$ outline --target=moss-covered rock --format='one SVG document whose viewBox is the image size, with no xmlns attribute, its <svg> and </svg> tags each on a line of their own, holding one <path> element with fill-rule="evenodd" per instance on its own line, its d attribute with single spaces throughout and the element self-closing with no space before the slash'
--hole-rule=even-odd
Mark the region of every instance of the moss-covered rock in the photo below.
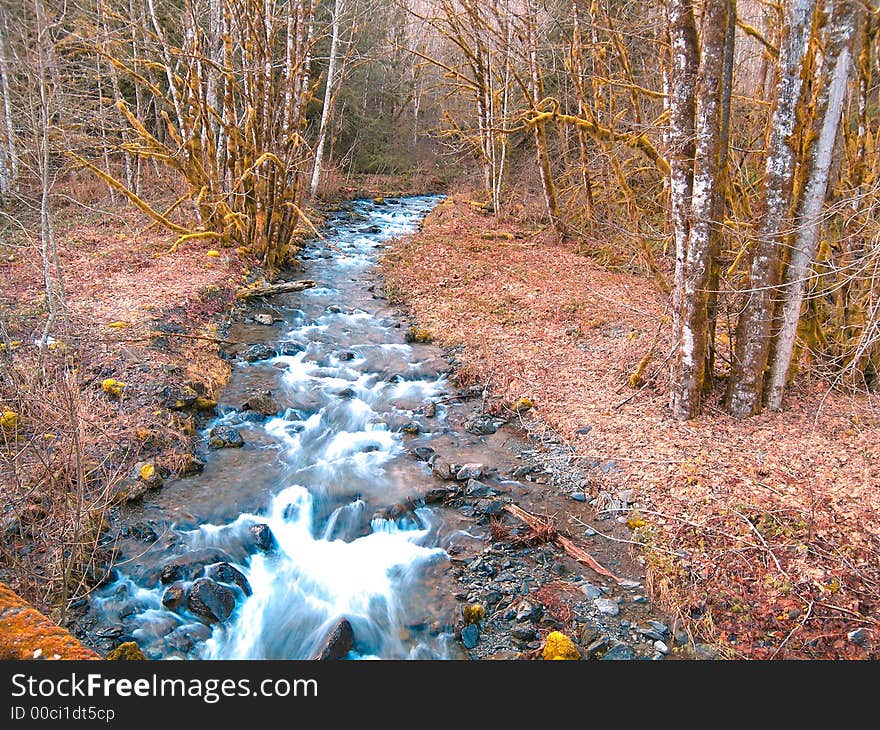
<svg viewBox="0 0 880 730">
<path fill-rule="evenodd" d="M 412 343 L 429 343 L 433 341 L 434 337 L 432 332 L 428 329 L 415 326 L 411 326 L 406 335 L 406 341 Z"/>
<path fill-rule="evenodd" d="M 133 641 L 129 641 L 121 644 L 109 652 L 106 656 L 106 660 L 122 660 L 126 661 L 139 660 L 146 660 L 146 656 L 142 652 L 137 643 Z"/>
<path fill-rule="evenodd" d="M 131 475 L 131 478 L 142 483 L 149 489 L 159 489 L 163 484 L 163 478 L 153 461 L 143 461 L 136 464 Z"/>
<path fill-rule="evenodd" d="M 569 637 L 559 631 L 555 631 L 548 634 L 542 653 L 543 660 L 576 660 L 581 659 L 581 655 L 574 643 Z"/>
<path fill-rule="evenodd" d="M 217 404 L 216 400 L 202 396 L 198 396 L 194 403 L 195 409 L 202 412 L 213 412 L 216 408 Z"/>
<path fill-rule="evenodd" d="M 16 412 L 11 410 L 7 410 L 0 413 L 0 430 L 9 431 L 16 429 L 20 422 L 20 415 Z"/>
<path fill-rule="evenodd" d="M 463 609 L 463 618 L 465 625 L 473 624 L 477 624 L 485 618 L 486 612 L 485 607 L 478 603 L 472 603 L 464 605 Z"/>
<path fill-rule="evenodd" d="M 102 381 L 102 388 L 103 392 L 112 398 L 117 399 L 121 397 L 127 385 L 127 384 L 113 378 L 107 378 Z"/>
</svg>

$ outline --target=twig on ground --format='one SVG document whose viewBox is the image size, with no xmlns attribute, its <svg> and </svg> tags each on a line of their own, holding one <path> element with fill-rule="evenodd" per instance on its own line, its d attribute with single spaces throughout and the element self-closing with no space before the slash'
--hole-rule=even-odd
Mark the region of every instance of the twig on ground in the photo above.
<svg viewBox="0 0 880 730">
<path fill-rule="evenodd" d="M 791 577 L 782 567 L 778 559 L 773 551 L 769 546 L 763 536 L 751 520 L 747 517 L 736 510 L 731 509 L 731 512 L 745 521 L 758 538 L 772 559 L 780 573 L 786 577 L 791 582 Z"/>
</svg>

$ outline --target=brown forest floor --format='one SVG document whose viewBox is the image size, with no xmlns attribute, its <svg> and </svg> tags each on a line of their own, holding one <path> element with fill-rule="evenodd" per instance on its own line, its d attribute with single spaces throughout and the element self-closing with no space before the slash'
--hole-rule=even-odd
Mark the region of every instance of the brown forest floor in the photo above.
<svg viewBox="0 0 880 730">
<path fill-rule="evenodd" d="M 419 235 L 397 242 L 384 263 L 388 298 L 407 303 L 418 321 L 443 345 L 454 346 L 463 381 L 489 383 L 494 410 L 507 411 L 522 396 L 536 403 L 526 417 L 557 432 L 573 448 L 575 457 L 597 465 L 586 490 L 599 509 L 620 489 L 635 489 L 638 512 L 625 515 L 647 560 L 653 597 L 685 620 L 696 637 L 716 644 L 731 658 L 880 658 L 880 559 L 880 399 L 829 392 L 825 383 L 801 378 L 788 395 L 785 411 L 737 421 L 722 412 L 718 392 L 710 396 L 705 415 L 684 424 L 670 419 L 666 407 L 666 369 L 662 362 L 670 347 L 665 297 L 644 277 L 606 271 L 568 245 L 555 244 L 517 220 L 496 221 L 461 197 L 448 199 L 428 217 Z M 627 381 L 652 345 L 656 354 L 645 375 L 659 374 L 636 394 Z"/>
</svg>

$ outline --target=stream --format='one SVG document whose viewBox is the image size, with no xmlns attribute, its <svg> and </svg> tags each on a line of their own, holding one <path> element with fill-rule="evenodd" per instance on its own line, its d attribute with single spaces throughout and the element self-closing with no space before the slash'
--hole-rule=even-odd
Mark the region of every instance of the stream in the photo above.
<svg viewBox="0 0 880 730">
<path fill-rule="evenodd" d="M 435 345 L 406 342 L 407 329 L 376 289 L 374 266 L 388 239 L 413 232 L 442 197 L 426 196 L 375 202 L 362 199 L 331 215 L 325 227 L 326 242 L 317 241 L 304 250 L 305 276 L 316 281 L 315 289 L 278 297 L 267 308 L 277 320 L 272 328 L 249 322 L 236 325 L 231 338 L 272 348 L 252 363 L 240 357 L 218 404 L 218 414 L 202 435 L 221 425 L 241 435 L 244 447 L 209 450 L 203 473 L 169 483 L 133 507 L 126 538 L 121 541 L 117 578 L 93 597 L 89 609 L 99 626 L 97 637 L 136 641 L 148 658 L 307 659 L 319 655 L 329 635 L 352 634 L 341 645 L 345 658 L 420 659 L 461 658 L 453 632 L 455 602 L 448 572 L 450 545 L 480 540 L 446 511 L 410 503 L 412 509 L 388 509 L 437 485 L 428 465 L 412 457 L 404 442 L 415 439 L 423 446 L 450 430 L 445 425 L 448 363 Z M 243 405 L 253 394 L 268 391 L 278 413 L 265 417 Z"/>
</svg>

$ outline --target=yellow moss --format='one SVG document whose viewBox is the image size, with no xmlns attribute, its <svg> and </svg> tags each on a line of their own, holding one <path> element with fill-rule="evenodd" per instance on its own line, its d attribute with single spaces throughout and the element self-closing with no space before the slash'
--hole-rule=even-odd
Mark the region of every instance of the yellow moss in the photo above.
<svg viewBox="0 0 880 730">
<path fill-rule="evenodd" d="M 206 255 L 213 258 L 220 257 L 220 253 L 218 250 L 212 249 L 208 251 L 207 251 Z"/>
<path fill-rule="evenodd" d="M 534 404 L 530 398 L 526 397 L 521 397 L 513 406 L 513 410 L 519 413 L 521 413 L 533 408 Z"/>
<path fill-rule="evenodd" d="M 20 417 L 18 413 L 11 410 L 1 412 L 0 417 L 0 430 L 12 430 L 16 428 L 20 421 Z"/>
<path fill-rule="evenodd" d="M 142 441 L 146 441 L 151 438 L 152 434 L 151 430 L 144 428 L 138 428 L 136 431 L 136 435 L 138 439 Z"/>
<path fill-rule="evenodd" d="M 217 404 L 215 400 L 205 397 L 200 396 L 196 400 L 194 404 L 195 408 L 201 411 L 211 411 L 215 409 Z"/>
<path fill-rule="evenodd" d="M 478 623 L 484 619 L 486 614 L 485 608 L 481 604 L 475 603 L 464 605 L 463 612 L 463 618 L 466 625 Z"/>
<path fill-rule="evenodd" d="M 543 660 L 577 660 L 582 658 L 573 641 L 566 635 L 557 631 L 548 634 L 542 654 Z"/>
<path fill-rule="evenodd" d="M 373 199 L 373 202 L 380 205 L 386 203 L 385 198 L 380 196 Z"/>
<path fill-rule="evenodd" d="M 155 474 L 155 467 L 152 463 L 148 463 L 141 467 L 139 474 L 142 480 L 147 481 L 151 479 Z"/>
<path fill-rule="evenodd" d="M 135 641 L 122 643 L 106 655 L 106 660 L 147 660 Z"/>
<path fill-rule="evenodd" d="M 631 529 L 634 530 L 647 526 L 647 522 L 640 517 L 637 513 L 635 513 L 627 519 L 626 525 Z"/>
<path fill-rule="evenodd" d="M 112 378 L 108 378 L 102 381 L 102 390 L 111 397 L 118 398 L 122 395 L 123 390 L 128 386 L 124 383 Z"/>
<path fill-rule="evenodd" d="M 407 339 L 409 342 L 422 343 L 428 343 L 433 341 L 433 333 L 428 329 L 411 326 L 407 335 Z"/>
<path fill-rule="evenodd" d="M 515 238 L 512 233 L 503 231 L 490 231 L 479 234 L 479 238 L 485 240 L 512 240 Z"/>
<path fill-rule="evenodd" d="M 131 322 L 121 321 L 115 321 L 106 325 L 106 327 L 112 329 L 117 330 L 125 328 L 131 326 Z"/>
</svg>

